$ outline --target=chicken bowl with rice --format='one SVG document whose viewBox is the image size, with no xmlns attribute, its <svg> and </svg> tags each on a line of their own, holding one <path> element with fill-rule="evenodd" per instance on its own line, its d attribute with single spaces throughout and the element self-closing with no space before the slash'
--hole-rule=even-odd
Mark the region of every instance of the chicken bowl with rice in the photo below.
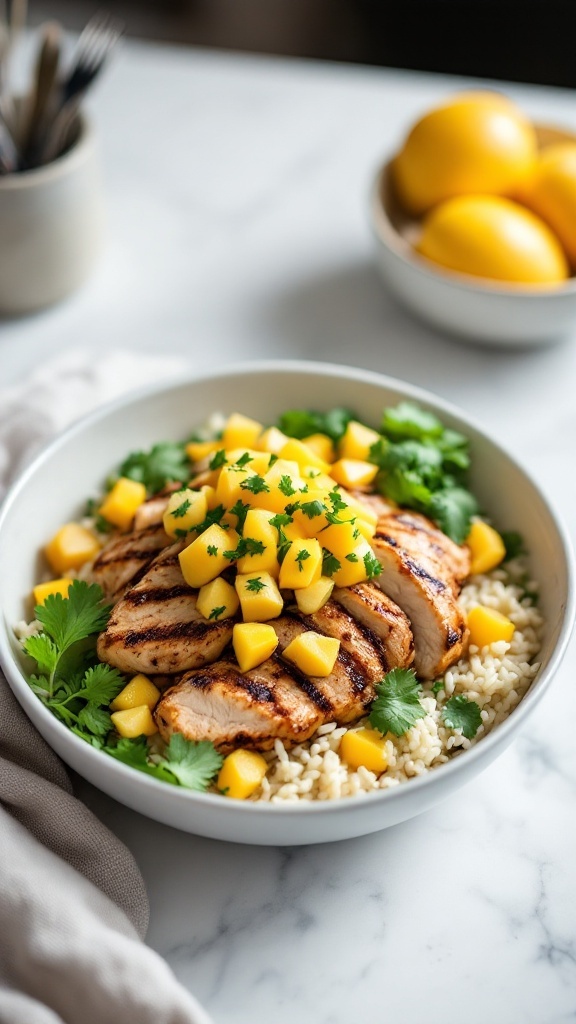
<svg viewBox="0 0 576 1024">
<path fill-rule="evenodd" d="M 548 665 L 558 656 L 567 622 L 548 619 L 550 571 L 534 549 L 535 527 L 547 520 L 548 546 L 554 546 L 556 570 L 569 586 L 562 534 L 534 485 L 488 440 L 424 393 L 357 370 L 287 364 L 283 367 L 247 367 L 125 401 L 75 428 L 51 449 L 57 463 L 66 447 L 90 446 L 97 472 L 84 475 L 84 493 L 48 503 L 49 526 L 28 554 L 32 600 L 20 591 L 20 612 L 7 619 L 12 662 L 5 667 L 20 700 L 59 752 L 92 781 L 139 809 L 191 831 L 255 842 L 308 842 L 375 830 L 420 810 L 471 774 L 507 741 L 514 719 L 533 702 Z M 503 487 L 492 497 L 489 464 L 495 459 L 531 496 L 530 513 Z M 127 444 L 117 449 L 122 419 Z"/>
</svg>

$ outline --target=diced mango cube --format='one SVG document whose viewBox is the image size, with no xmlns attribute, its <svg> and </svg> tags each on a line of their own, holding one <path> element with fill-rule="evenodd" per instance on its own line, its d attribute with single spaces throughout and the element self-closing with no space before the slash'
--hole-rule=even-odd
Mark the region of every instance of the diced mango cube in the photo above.
<svg viewBox="0 0 576 1024">
<path fill-rule="evenodd" d="M 178 537 L 190 531 L 205 520 L 208 509 L 206 494 L 201 490 L 192 490 L 187 488 L 173 493 L 169 499 L 168 505 L 163 516 L 164 531 L 171 537 Z"/>
<path fill-rule="evenodd" d="M 77 569 L 90 560 L 94 558 L 100 549 L 100 545 L 94 535 L 87 529 L 76 523 L 68 523 L 60 528 L 45 548 L 45 553 L 50 565 L 56 572 L 63 573 L 71 569 Z"/>
<path fill-rule="evenodd" d="M 498 611 L 479 604 L 468 613 L 467 620 L 470 633 L 470 643 L 480 648 L 502 640 L 507 642 L 511 640 L 515 631 L 515 627 L 511 620 Z"/>
<path fill-rule="evenodd" d="M 333 669 L 339 653 L 340 640 L 311 631 L 307 631 L 300 634 L 286 646 L 281 655 L 296 665 L 304 674 L 315 677 L 328 677 Z"/>
<path fill-rule="evenodd" d="M 278 638 L 274 628 L 266 623 L 252 622 L 235 623 L 233 630 L 233 648 L 241 671 L 246 672 L 264 662 L 272 655 L 278 644 Z"/>
<path fill-rule="evenodd" d="M 269 572 L 265 572 L 260 573 L 238 574 L 235 579 L 235 585 L 240 601 L 244 622 L 263 622 L 278 617 L 283 609 L 283 600 L 275 581 Z"/>
<path fill-rule="evenodd" d="M 109 522 L 125 530 L 131 525 L 135 512 L 146 499 L 146 489 L 143 483 L 122 476 L 116 481 L 98 510 L 100 514 Z"/>
<path fill-rule="evenodd" d="M 279 585 L 281 589 L 296 589 L 300 587 L 307 587 L 320 578 L 323 558 L 321 546 L 317 539 L 313 538 L 300 540 L 294 540 L 285 556 L 280 568 Z"/>
<path fill-rule="evenodd" d="M 270 454 L 253 448 L 240 447 L 236 449 L 226 451 L 226 457 L 229 465 L 234 465 L 246 468 L 257 474 L 264 474 L 270 467 Z"/>
<path fill-rule="evenodd" d="M 340 756 L 350 767 L 355 768 L 362 766 L 377 774 L 384 772 L 388 765 L 386 753 L 386 740 L 377 730 L 363 728 L 356 730 L 348 730 L 342 737 L 339 750 Z"/>
<path fill-rule="evenodd" d="M 143 674 L 138 674 L 132 678 L 111 703 L 110 707 L 112 711 L 124 711 L 142 706 L 146 706 L 151 710 L 156 706 L 161 695 L 160 691 L 151 681 L 148 677 Z"/>
<path fill-rule="evenodd" d="M 294 512 L 293 516 L 294 520 L 301 529 L 303 535 L 311 537 L 316 536 L 328 525 L 327 512 L 332 512 L 333 507 L 326 490 L 316 488 L 311 484 L 307 492 L 297 496 L 302 507 Z"/>
<path fill-rule="evenodd" d="M 216 523 L 211 526 L 187 546 L 178 556 L 182 573 L 187 584 L 194 588 L 198 588 L 214 579 L 226 568 L 230 566 L 232 560 L 226 557 L 224 552 L 234 550 L 238 542 L 238 536 L 234 530 L 226 531 Z"/>
<path fill-rule="evenodd" d="M 485 573 L 494 568 L 502 562 L 506 554 L 505 546 L 501 536 L 495 529 L 485 522 L 478 520 L 473 522 L 468 536 L 465 542 L 471 550 L 471 563 L 470 570 L 471 574 Z"/>
<path fill-rule="evenodd" d="M 262 451 L 278 455 L 281 449 L 288 441 L 288 437 L 276 427 L 270 427 L 261 434 L 256 443 L 256 447 Z"/>
<path fill-rule="evenodd" d="M 60 578 L 36 585 L 33 589 L 34 605 L 43 605 L 49 595 L 60 594 L 63 598 L 67 598 L 69 588 L 72 583 L 72 579 L 68 578 Z"/>
<path fill-rule="evenodd" d="M 376 477 L 378 472 L 378 466 L 366 461 L 346 458 L 341 458 L 332 464 L 330 471 L 332 478 L 343 486 L 352 488 L 366 486 L 372 483 Z"/>
<path fill-rule="evenodd" d="M 376 526 L 378 517 L 373 508 L 365 501 L 341 487 L 339 487 L 339 493 L 341 498 L 352 510 L 358 518 Z"/>
<path fill-rule="evenodd" d="M 321 532 L 318 538 L 324 548 L 330 551 L 342 563 L 349 553 L 353 553 L 355 548 L 361 540 L 361 536 L 355 521 L 351 519 L 337 524 L 331 525 Z M 343 517 L 346 513 L 345 509 L 338 514 Z M 349 561 L 356 561 L 356 559 L 352 559 Z"/>
<path fill-rule="evenodd" d="M 259 787 L 266 773 L 268 765 L 264 758 L 256 752 L 240 748 L 234 751 L 226 757 L 220 770 L 217 781 L 217 786 L 226 797 L 237 799 L 245 799 L 252 795 Z"/>
<path fill-rule="evenodd" d="M 223 430 L 222 443 L 222 447 L 226 449 L 234 449 L 244 446 L 249 448 L 256 446 L 256 442 L 263 430 L 262 424 L 250 418 L 238 413 L 232 413 L 226 422 Z"/>
<path fill-rule="evenodd" d="M 219 621 L 225 618 L 234 616 L 238 610 L 239 600 L 235 588 L 222 577 L 218 576 L 214 579 L 200 587 L 197 602 L 197 607 L 201 614 L 208 620 Z"/>
<path fill-rule="evenodd" d="M 291 438 L 286 443 L 279 453 L 281 459 L 296 461 L 301 469 L 312 467 L 327 475 L 330 471 L 330 465 L 325 460 L 321 458 L 309 447 L 301 441 L 297 439 Z"/>
<path fill-rule="evenodd" d="M 222 447 L 221 441 L 216 440 L 214 441 L 190 442 L 186 445 L 185 449 L 187 456 L 192 463 L 197 463 L 204 459 Z"/>
<path fill-rule="evenodd" d="M 303 439 L 303 443 L 308 447 L 321 459 L 327 463 L 332 463 L 336 457 L 336 453 L 334 444 L 331 438 L 324 434 L 320 433 L 307 436 Z"/>
<path fill-rule="evenodd" d="M 216 487 L 206 484 L 205 484 L 200 487 L 200 489 L 204 494 L 206 498 L 207 508 L 209 510 L 216 508 L 219 503 L 216 496 Z"/>
<path fill-rule="evenodd" d="M 269 523 L 274 514 L 260 509 L 250 509 L 246 515 L 243 531 L 243 538 L 247 543 L 254 542 L 254 548 L 264 547 L 262 551 L 256 550 L 238 559 L 237 566 L 238 572 L 243 574 L 254 572 L 266 571 L 277 578 L 279 571 L 279 566 L 277 554 L 278 532 L 276 528 Z"/>
<path fill-rule="evenodd" d="M 111 718 L 114 727 L 120 736 L 124 738 L 136 738 L 142 735 L 147 736 L 154 735 L 158 730 L 148 705 L 144 705 L 122 710 L 112 713 Z"/>
<path fill-rule="evenodd" d="M 333 575 L 336 585 L 340 587 L 351 586 L 364 581 L 368 578 L 364 558 L 372 556 L 372 550 L 366 539 L 360 539 L 356 544 L 352 550 L 341 560 L 341 567 Z"/>
<path fill-rule="evenodd" d="M 367 461 L 369 457 L 371 447 L 380 440 L 380 434 L 359 422 L 353 420 L 348 423 L 346 430 L 339 443 L 339 452 L 340 458 Z"/>
<path fill-rule="evenodd" d="M 224 465 L 220 471 L 216 486 L 216 496 L 218 504 L 221 504 L 228 508 L 235 504 L 237 500 L 249 501 L 241 487 L 241 484 L 256 474 L 249 468 L 241 468 L 237 466 Z"/>
<path fill-rule="evenodd" d="M 326 473 L 312 467 L 305 467 L 301 472 L 304 482 L 312 489 L 321 490 L 327 493 L 334 490 L 336 486 L 334 479 Z"/>
<path fill-rule="evenodd" d="M 332 593 L 335 583 L 333 579 L 323 576 L 319 579 L 305 588 L 300 588 L 295 590 L 295 597 L 299 611 L 305 615 L 310 615 L 320 610 L 329 599 Z"/>
</svg>

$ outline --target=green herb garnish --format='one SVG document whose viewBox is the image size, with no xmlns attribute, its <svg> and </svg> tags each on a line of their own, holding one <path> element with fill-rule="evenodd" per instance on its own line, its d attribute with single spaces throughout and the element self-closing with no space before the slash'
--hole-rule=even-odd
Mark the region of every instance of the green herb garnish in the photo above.
<svg viewBox="0 0 576 1024">
<path fill-rule="evenodd" d="M 212 457 L 209 463 L 209 469 L 213 471 L 221 468 L 228 463 L 227 462 L 226 453 L 224 449 L 218 449 Z"/>
<path fill-rule="evenodd" d="M 292 478 L 288 475 L 282 475 L 278 484 L 279 489 L 286 497 L 290 497 L 296 493 L 296 490 L 293 486 Z"/>
<path fill-rule="evenodd" d="M 209 620 L 217 620 L 226 610 L 226 606 L 219 606 L 212 609 L 208 617 Z"/>
<path fill-rule="evenodd" d="M 188 480 L 192 466 L 186 455 L 184 444 L 168 442 L 163 442 L 154 446 L 148 451 L 140 451 L 131 453 L 120 467 L 120 475 L 143 483 L 149 493 L 155 493 L 161 490 L 167 483 L 175 481 L 184 482 Z"/>
<path fill-rule="evenodd" d="M 455 730 L 461 730 L 463 735 L 468 739 L 473 739 L 482 723 L 481 709 L 475 701 L 470 700 L 462 693 L 451 697 L 444 706 L 442 710 L 442 719 L 447 726 Z"/>
<path fill-rule="evenodd" d="M 306 549 L 301 549 L 296 555 L 295 561 L 298 565 L 300 573 L 303 571 L 303 562 L 310 558 L 310 552 Z"/>
<path fill-rule="evenodd" d="M 381 683 L 375 685 L 377 696 L 372 705 L 369 718 L 370 724 L 384 735 L 389 732 L 398 737 L 403 735 L 421 718 L 425 717 L 426 713 L 419 699 L 421 687 L 412 669 L 396 668 L 387 673 Z"/>
<path fill-rule="evenodd" d="M 246 582 L 246 590 L 250 592 L 257 593 L 264 589 L 266 585 L 262 582 L 260 577 L 256 577 L 251 579 Z"/>
<path fill-rule="evenodd" d="M 349 421 L 355 418 L 353 413 L 343 408 L 335 408 L 326 413 L 303 410 L 291 410 L 283 413 L 278 422 L 278 426 L 287 436 L 301 439 L 316 433 L 326 434 L 334 441 L 338 441 L 344 434 Z"/>
<path fill-rule="evenodd" d="M 270 491 L 270 488 L 262 476 L 255 474 L 240 482 L 241 489 L 249 491 L 254 494 L 257 494 Z"/>
<path fill-rule="evenodd" d="M 327 576 L 333 576 L 341 567 L 341 562 L 327 549 L 323 547 L 323 554 L 322 575 Z"/>
</svg>

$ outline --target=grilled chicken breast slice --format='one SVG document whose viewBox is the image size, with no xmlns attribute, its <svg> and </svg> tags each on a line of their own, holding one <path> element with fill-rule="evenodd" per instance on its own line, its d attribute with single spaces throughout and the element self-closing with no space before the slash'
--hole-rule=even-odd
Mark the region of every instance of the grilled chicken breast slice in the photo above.
<svg viewBox="0 0 576 1024">
<path fill-rule="evenodd" d="M 242 674 L 235 662 L 223 659 L 208 667 L 184 674 L 163 696 L 156 707 L 154 714 L 161 735 L 166 740 L 176 731 L 190 740 L 210 740 L 224 753 L 239 746 L 262 750 L 272 749 L 276 737 L 290 745 L 307 740 L 325 720 L 327 704 L 310 683 L 306 691 L 301 688 L 301 681 L 288 664 L 277 658 L 271 658 L 253 670 Z"/>
<path fill-rule="evenodd" d="M 351 722 L 362 716 L 367 705 L 373 700 L 375 695 L 373 683 L 381 678 L 382 672 L 371 672 L 372 665 L 368 665 L 360 656 L 355 656 L 341 646 L 333 671 L 328 677 L 308 677 L 291 666 L 291 671 L 299 677 L 301 688 L 306 692 L 306 687 L 311 685 L 313 689 L 321 694 L 326 706 L 326 721 Z M 304 632 L 308 631 L 306 626 L 298 617 L 287 614 L 270 622 L 279 638 L 277 654 L 281 654 L 291 641 Z M 315 632 L 323 632 L 316 628 Z"/>
<path fill-rule="evenodd" d="M 377 536 L 381 539 L 387 539 L 391 544 L 410 551 L 412 555 L 434 575 L 450 585 L 457 595 L 460 591 L 461 584 L 470 573 L 470 553 L 467 547 L 459 546 L 423 515 L 416 512 L 398 509 L 379 519 L 377 526 Z"/>
<path fill-rule="evenodd" d="M 152 560 L 170 543 L 170 539 L 165 532 L 163 526 L 154 525 L 113 537 L 102 549 L 93 564 L 90 575 L 92 581 L 99 584 L 108 600 L 117 601 L 128 586 L 134 584 Z"/>
<path fill-rule="evenodd" d="M 433 545 L 439 532 L 430 524 L 433 534 L 404 522 L 401 530 L 396 529 L 398 524 L 396 515 L 379 520 L 376 533 L 371 544 L 383 570 L 375 580 L 381 588 L 406 614 L 410 621 L 414 638 L 416 673 L 426 679 L 433 679 L 458 660 L 466 647 L 468 632 L 464 615 L 457 602 L 460 587 L 458 577 L 450 572 L 452 566 L 448 557 L 443 564 L 438 559 Z M 445 541 L 452 542 L 441 534 Z"/>
<path fill-rule="evenodd" d="M 414 642 L 409 619 L 399 606 L 386 595 L 376 584 L 367 582 L 344 588 L 335 588 L 332 594 L 332 600 L 343 607 L 363 629 L 373 643 L 378 645 L 385 667 L 384 672 L 396 667 L 409 667 L 414 659 Z"/>
<path fill-rule="evenodd" d="M 179 542 L 169 546 L 154 559 L 136 585 L 129 588 L 114 607 L 107 626 L 98 638 L 97 653 L 102 660 L 125 672 L 168 674 L 177 673 L 203 666 L 216 660 L 232 638 L 233 620 L 229 618 L 214 622 L 206 619 L 197 609 L 197 592 L 187 585 L 180 570 L 178 555 L 186 542 Z"/>
</svg>

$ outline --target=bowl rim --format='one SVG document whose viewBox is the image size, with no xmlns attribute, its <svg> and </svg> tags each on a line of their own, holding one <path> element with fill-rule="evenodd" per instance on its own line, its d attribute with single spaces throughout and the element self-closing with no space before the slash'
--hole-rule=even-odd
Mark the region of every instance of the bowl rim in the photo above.
<svg viewBox="0 0 576 1024">
<path fill-rule="evenodd" d="M 397 230 L 394 226 L 383 198 L 383 185 L 387 180 L 395 156 L 391 156 L 379 163 L 372 180 L 369 203 L 371 227 L 378 242 L 400 260 L 403 264 L 429 280 L 437 281 L 471 295 L 479 294 L 512 299 L 525 299 L 530 302 L 545 300 L 563 299 L 576 294 L 576 274 L 572 275 L 565 283 L 549 284 L 509 283 L 465 274 L 461 272 L 444 268 L 416 252 Z"/>
<path fill-rule="evenodd" d="M 461 770 L 462 760 L 470 766 L 492 747 L 506 744 L 547 690 L 564 655 L 572 632 L 576 609 L 575 562 L 569 534 L 562 520 L 529 472 L 471 417 L 447 400 L 416 385 L 373 371 L 345 365 L 303 360 L 253 360 L 222 367 L 197 370 L 154 385 L 136 389 L 102 406 L 76 421 L 45 445 L 12 484 L 0 509 L 0 535 L 22 488 L 30 481 L 39 467 L 72 438 L 126 407 L 139 404 L 163 393 L 233 376 L 297 373 L 331 379 L 345 379 L 402 392 L 403 397 L 412 399 L 460 421 L 486 439 L 521 472 L 540 497 L 555 527 L 564 555 L 567 579 L 567 596 L 563 620 L 557 642 L 548 662 L 522 699 L 507 718 L 476 744 L 451 760 L 408 781 L 410 794 L 437 786 L 442 778 L 447 778 Z M 232 801 L 232 807 L 219 795 L 170 786 L 167 796 L 178 803 L 233 810 L 235 814 L 292 817 L 311 814 L 341 815 L 366 806 L 367 802 L 400 801 L 407 792 L 406 783 L 392 788 L 329 801 L 304 802 L 279 804 Z M 24 695 L 24 705 L 32 699 L 37 713 L 47 724 L 50 731 L 54 729 L 97 767 L 106 756 L 111 771 L 156 794 L 166 793 L 166 783 L 140 772 L 104 754 L 75 735 L 48 710 L 30 689 L 10 643 L 11 624 L 0 613 L 0 664 L 12 688 Z"/>
</svg>

